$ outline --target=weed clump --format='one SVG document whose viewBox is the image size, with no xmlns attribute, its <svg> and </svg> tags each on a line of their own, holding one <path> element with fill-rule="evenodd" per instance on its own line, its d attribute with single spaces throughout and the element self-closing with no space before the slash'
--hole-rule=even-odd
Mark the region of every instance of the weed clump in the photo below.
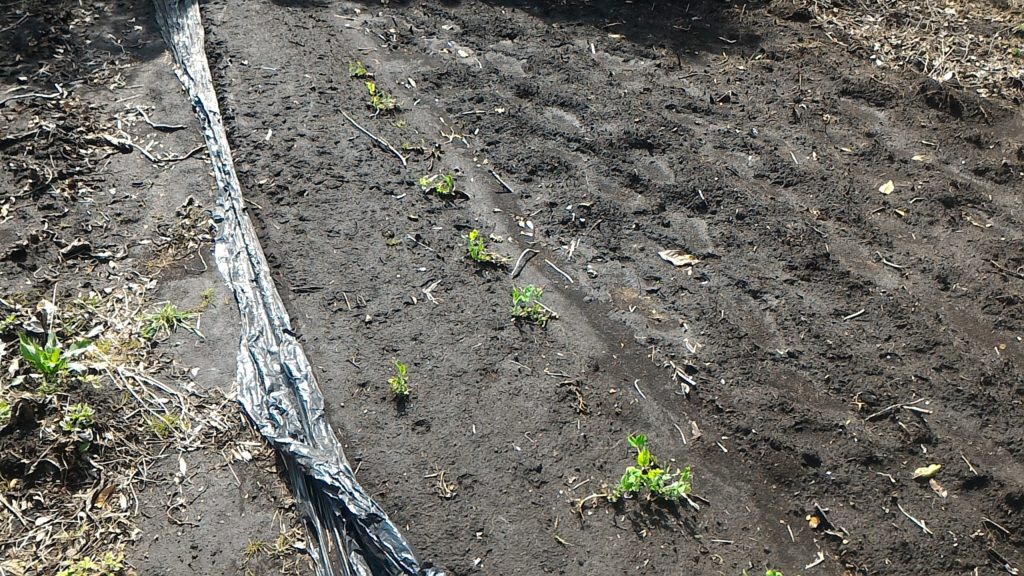
<svg viewBox="0 0 1024 576">
<path fill-rule="evenodd" d="M 37 376 L 42 379 L 41 390 L 45 393 L 49 390 L 57 391 L 69 371 L 83 371 L 84 367 L 71 361 L 76 357 L 84 353 L 93 342 L 84 338 L 66 347 L 58 340 L 55 332 L 51 330 L 44 345 L 38 343 L 23 333 L 19 335 L 21 357 L 35 370 Z"/>
<path fill-rule="evenodd" d="M 95 423 L 95 412 L 93 408 L 85 403 L 79 403 L 67 407 L 63 418 L 60 422 L 60 428 L 66 432 L 82 432 L 91 428 Z"/>
<path fill-rule="evenodd" d="M 142 338 L 153 342 L 159 335 L 169 335 L 179 328 L 185 328 L 197 334 L 197 329 L 191 322 L 198 314 L 194 312 L 180 309 L 170 302 L 166 302 L 160 309 L 143 317 L 141 332 Z"/>
</svg>

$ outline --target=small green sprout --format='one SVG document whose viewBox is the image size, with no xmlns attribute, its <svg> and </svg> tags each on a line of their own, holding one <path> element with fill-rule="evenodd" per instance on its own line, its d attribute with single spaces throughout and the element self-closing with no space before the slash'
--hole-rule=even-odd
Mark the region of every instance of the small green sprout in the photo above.
<svg viewBox="0 0 1024 576">
<path fill-rule="evenodd" d="M 689 466 L 674 473 L 661 467 L 647 445 L 647 437 L 643 435 L 635 435 L 628 438 L 629 443 L 637 451 L 636 466 L 629 466 L 617 485 L 607 499 L 614 502 L 624 497 L 638 496 L 646 489 L 649 500 L 659 498 L 672 501 L 686 499 L 691 490 L 691 480 L 692 472 Z"/>
<path fill-rule="evenodd" d="M 147 418 L 147 422 L 151 431 L 160 439 L 165 440 L 175 435 L 180 432 L 187 432 L 190 428 L 189 423 L 179 415 L 174 413 L 168 413 L 164 414 L 151 416 Z"/>
<path fill-rule="evenodd" d="M 66 432 L 79 432 L 84 431 L 92 427 L 95 423 L 94 419 L 95 413 L 92 407 L 84 403 L 79 403 L 65 407 L 65 414 L 60 423 L 60 428 Z"/>
<path fill-rule="evenodd" d="M 391 391 L 397 399 L 403 399 L 409 397 L 410 389 L 408 379 L 408 365 L 400 361 L 395 362 L 396 375 L 388 379 L 388 383 Z"/>
<path fill-rule="evenodd" d="M 18 315 L 12 313 L 7 316 L 2 320 L 0 320 L 0 333 L 4 332 L 12 326 L 16 324 L 18 319 Z"/>
<path fill-rule="evenodd" d="M 765 576 L 784 576 L 784 574 L 780 571 L 772 569 L 770 569 L 765 572 Z"/>
<path fill-rule="evenodd" d="M 0 400 L 0 427 L 5 426 L 10 420 L 12 416 L 12 406 L 8 401 L 4 400 Z"/>
<path fill-rule="evenodd" d="M 543 289 L 533 284 L 520 287 L 512 287 L 512 298 L 513 302 L 512 313 L 513 318 L 525 320 L 541 326 L 545 325 L 554 315 L 541 301 L 543 294 Z"/>
<path fill-rule="evenodd" d="M 450 172 L 443 174 L 431 175 L 421 177 L 418 181 L 419 186 L 424 193 L 428 193 L 432 192 L 440 197 L 449 198 L 456 195 L 456 187 L 454 175 Z"/>
<path fill-rule="evenodd" d="M 71 345 L 65 350 L 56 337 L 55 333 L 50 331 L 45 345 L 41 345 L 33 340 L 23 333 L 19 336 L 21 356 L 43 377 L 44 382 L 52 384 L 58 382 L 71 368 L 81 372 L 83 368 L 71 362 L 72 358 L 81 354 L 91 345 L 91 341 L 83 339 Z"/>
<path fill-rule="evenodd" d="M 195 312 L 182 310 L 170 302 L 165 302 L 160 309 L 143 317 L 143 325 L 141 331 L 143 338 L 151 341 L 161 334 L 169 335 L 181 327 L 196 332 L 196 328 L 189 322 L 197 316 Z"/>
<path fill-rule="evenodd" d="M 483 264 L 504 264 L 506 259 L 502 256 L 493 252 L 487 248 L 483 235 L 476 229 L 472 229 L 467 238 L 467 251 L 470 258 L 476 262 Z"/>
<path fill-rule="evenodd" d="M 398 108 L 397 98 L 388 91 L 378 88 L 376 82 L 372 81 L 366 81 L 365 84 L 370 96 L 370 100 L 368 101 L 368 105 L 375 110 L 375 115 L 385 112 L 392 112 Z"/>
<path fill-rule="evenodd" d="M 101 557 L 97 559 L 90 557 L 85 557 L 78 560 L 73 563 L 67 568 L 59 572 L 56 576 L 116 576 L 122 573 L 124 568 L 123 561 L 123 555 L 107 552 Z"/>
<path fill-rule="evenodd" d="M 356 60 L 348 64 L 349 77 L 361 79 L 366 78 L 371 76 L 365 65 L 362 61 Z"/>
</svg>

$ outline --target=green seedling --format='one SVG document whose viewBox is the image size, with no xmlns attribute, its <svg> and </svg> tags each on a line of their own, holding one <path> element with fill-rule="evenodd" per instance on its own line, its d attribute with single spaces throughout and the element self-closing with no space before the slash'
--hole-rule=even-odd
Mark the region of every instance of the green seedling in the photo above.
<svg viewBox="0 0 1024 576">
<path fill-rule="evenodd" d="M 467 238 L 467 251 L 470 258 L 474 261 L 483 264 L 493 264 L 497 265 L 504 264 L 507 258 L 495 253 L 488 249 L 482 234 L 476 229 L 472 229 Z"/>
<path fill-rule="evenodd" d="M 388 379 L 388 383 L 391 391 L 397 399 L 403 399 L 409 397 L 410 389 L 408 379 L 408 366 L 404 363 L 400 361 L 395 362 L 396 375 Z"/>
<path fill-rule="evenodd" d="M 16 314 L 10 314 L 2 320 L 0 320 L 0 333 L 4 332 L 17 323 L 18 318 Z"/>
<path fill-rule="evenodd" d="M 6 425 L 10 420 L 12 416 L 12 406 L 8 401 L 4 400 L 0 400 L 0 428 Z"/>
<path fill-rule="evenodd" d="M 365 65 L 362 61 L 356 60 L 348 64 L 348 68 L 350 77 L 361 79 L 373 76 L 368 71 Z"/>
<path fill-rule="evenodd" d="M 661 499 L 675 501 L 686 499 L 691 490 L 691 470 L 689 466 L 673 473 L 661 467 L 647 445 L 647 437 L 643 435 L 635 435 L 628 438 L 629 443 L 637 452 L 635 466 L 629 466 L 607 499 L 614 502 L 624 497 L 635 497 L 646 492 L 648 499 Z"/>
<path fill-rule="evenodd" d="M 190 427 L 187 421 L 183 419 L 180 415 L 172 413 L 166 413 L 166 414 L 150 416 L 147 421 L 151 431 L 160 439 L 165 440 L 176 435 L 180 432 L 187 432 Z"/>
<path fill-rule="evenodd" d="M 456 187 L 454 175 L 450 172 L 436 175 L 423 176 L 418 181 L 419 186 L 424 193 L 433 193 L 440 197 L 449 198 L 456 195 Z"/>
<path fill-rule="evenodd" d="M 398 108 L 397 98 L 389 92 L 378 87 L 374 81 L 366 81 L 365 84 L 369 93 L 370 97 L 368 105 L 375 110 L 375 115 L 385 112 L 392 112 Z"/>
<path fill-rule="evenodd" d="M 92 407 L 84 403 L 78 403 L 65 408 L 65 414 L 63 418 L 60 422 L 60 428 L 66 432 L 82 432 L 92 427 L 95 423 L 94 417 L 95 413 Z"/>
<path fill-rule="evenodd" d="M 554 315 L 541 301 L 543 294 L 543 289 L 532 284 L 521 287 L 512 287 L 512 299 L 513 303 L 512 312 L 513 318 L 527 321 L 543 327 Z"/>
<path fill-rule="evenodd" d="M 765 572 L 765 576 L 784 576 L 784 574 L 780 571 L 772 569 L 770 569 Z"/>
<path fill-rule="evenodd" d="M 108 552 L 98 559 L 87 557 L 78 560 L 73 563 L 67 568 L 59 572 L 56 576 L 117 576 L 122 573 L 124 568 L 123 561 L 123 555 Z"/>
<path fill-rule="evenodd" d="M 44 382 L 52 384 L 57 382 L 70 370 L 83 371 L 84 367 L 70 361 L 75 357 L 81 354 L 91 345 L 91 341 L 83 339 L 64 349 L 62 345 L 57 339 L 55 333 L 50 331 L 45 345 L 40 345 L 23 333 L 19 336 L 21 356 L 43 377 Z"/>
<path fill-rule="evenodd" d="M 182 310 L 170 302 L 166 302 L 160 309 L 143 317 L 141 333 L 144 339 L 152 341 L 161 335 L 169 335 L 179 328 L 186 328 L 196 333 L 196 328 L 189 322 L 197 316 L 195 312 Z"/>
</svg>

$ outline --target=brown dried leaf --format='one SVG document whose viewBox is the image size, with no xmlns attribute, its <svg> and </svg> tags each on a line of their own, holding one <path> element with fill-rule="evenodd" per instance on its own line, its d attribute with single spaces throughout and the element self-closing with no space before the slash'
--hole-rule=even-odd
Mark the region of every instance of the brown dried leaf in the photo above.
<svg viewBox="0 0 1024 576">
<path fill-rule="evenodd" d="M 935 479 L 933 478 L 929 480 L 929 484 L 932 489 L 936 494 L 942 498 L 946 498 L 948 495 L 948 491 Z"/>
</svg>

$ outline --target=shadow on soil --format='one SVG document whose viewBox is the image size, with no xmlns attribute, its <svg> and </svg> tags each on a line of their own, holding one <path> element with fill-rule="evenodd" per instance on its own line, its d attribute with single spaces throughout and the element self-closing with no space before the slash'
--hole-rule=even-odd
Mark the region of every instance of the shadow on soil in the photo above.
<svg viewBox="0 0 1024 576">
<path fill-rule="evenodd" d="M 590 27 L 609 35 L 620 35 L 633 43 L 652 48 L 669 50 L 681 58 L 688 52 L 707 50 L 721 51 L 748 48 L 755 49 L 760 45 L 761 37 L 739 22 L 747 8 L 727 2 L 713 1 L 678 2 L 671 0 L 655 0 L 641 5 L 614 0 L 564 0 L 557 2 L 538 0 L 481 0 L 485 4 L 509 10 L 521 10 L 552 25 Z M 426 7 L 432 4 L 448 7 L 459 7 L 466 0 L 443 0 L 436 2 L 399 1 L 390 2 L 392 6 L 405 7 L 416 5 Z M 300 8 L 326 7 L 325 3 L 312 0 L 270 0 L 277 5 Z M 509 39 L 517 38 L 519 32 L 511 27 L 502 32 Z M 379 7 L 379 0 L 354 0 L 369 7 Z"/>
</svg>

